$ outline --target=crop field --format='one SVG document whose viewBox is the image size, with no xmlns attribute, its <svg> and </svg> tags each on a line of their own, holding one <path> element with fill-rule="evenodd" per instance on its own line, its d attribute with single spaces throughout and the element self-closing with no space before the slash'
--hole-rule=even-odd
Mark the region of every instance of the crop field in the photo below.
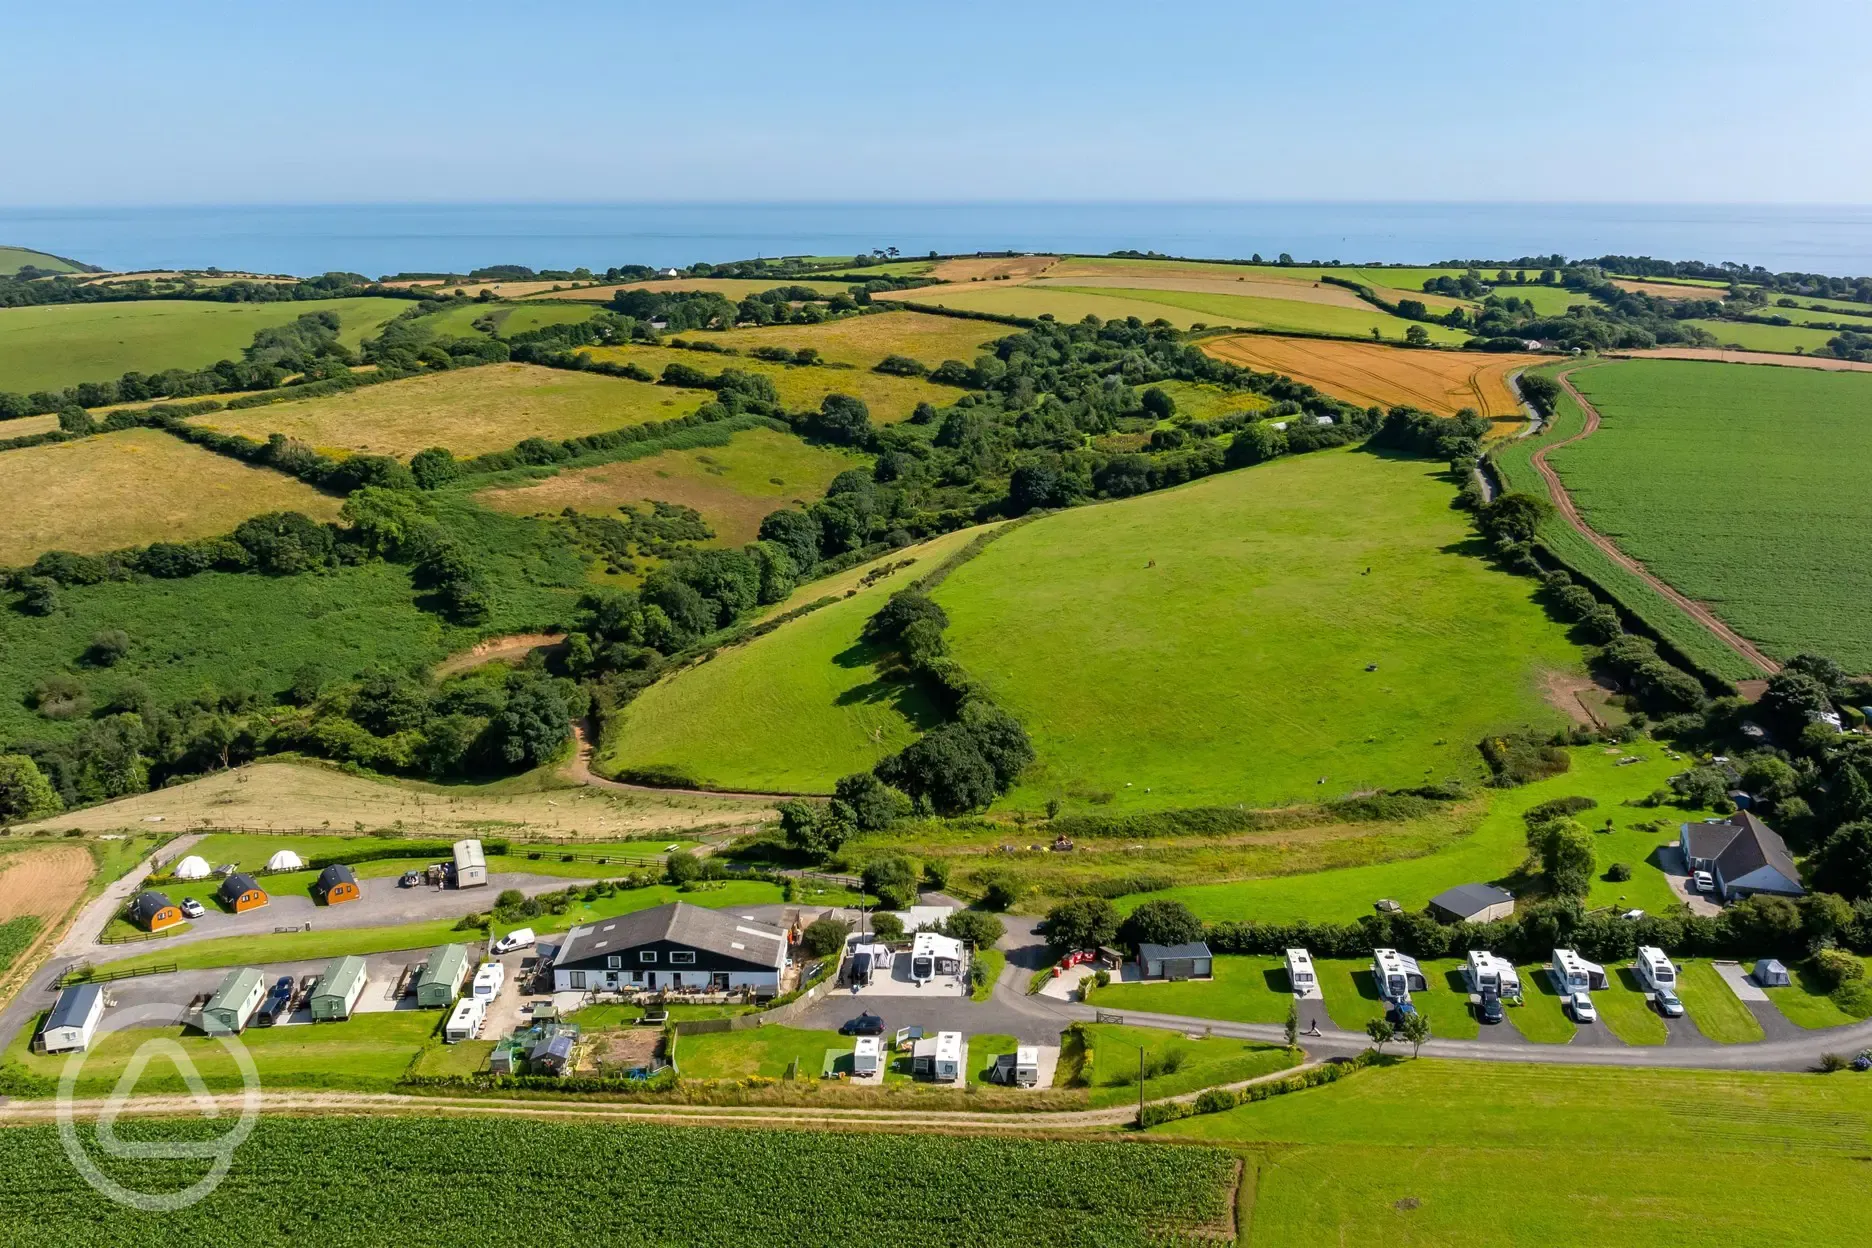
<svg viewBox="0 0 1872 1248">
<path fill-rule="evenodd" d="M 85 381 L 113 380 L 128 371 L 157 372 L 172 368 L 200 368 L 224 359 L 237 359 L 259 329 L 286 324 L 309 312 L 334 311 L 341 317 L 341 339 L 352 346 L 410 306 L 404 300 L 367 297 L 324 301 L 260 303 L 230 303 L 184 300 L 154 300 L 114 303 L 76 303 L 0 309 L 0 385 L 13 392 L 61 389 Z"/>
<path fill-rule="evenodd" d="M 1572 748 L 1570 771 L 1520 787 L 1488 792 L 1486 814 L 1457 808 L 1455 834 L 1415 838 L 1410 824 L 1391 824 L 1399 844 L 1373 847 L 1370 864 L 1319 871 L 1262 871 L 1259 877 L 1190 885 L 1121 897 L 1116 904 L 1125 913 L 1147 900 L 1162 897 L 1180 901 L 1208 921 L 1288 922 L 1304 920 L 1350 922 L 1370 913 L 1373 901 L 1394 898 L 1408 911 L 1420 910 L 1433 895 L 1460 883 L 1505 881 L 1527 858 L 1525 811 L 1557 797 L 1592 797 L 1598 806 L 1579 817 L 1589 826 L 1600 830 L 1609 819 L 1615 831 L 1595 838 L 1596 864 L 1592 905 L 1612 904 L 1601 889 L 1629 899 L 1627 905 L 1662 911 L 1669 890 L 1656 849 L 1667 843 L 1679 822 L 1699 815 L 1674 809 L 1652 810 L 1623 804 L 1644 797 L 1690 765 L 1667 756 L 1661 747 L 1647 745 L 1637 753 L 1642 762 L 1620 765 L 1626 750 L 1589 747 Z M 1602 880 L 1606 868 L 1619 860 L 1633 867 L 1633 879 L 1616 887 Z M 1640 858 L 1634 848 L 1648 842 L 1652 851 Z M 1133 871 L 1152 871 L 1155 865 L 1143 861 Z"/>
<path fill-rule="evenodd" d="M 800 286 L 826 296 L 850 290 L 854 283 L 841 281 L 799 280 L 788 278 L 761 278 L 749 279 L 696 277 L 692 278 L 658 279 L 629 283 L 591 286 L 559 291 L 544 290 L 532 292 L 534 298 L 541 300 L 565 300 L 608 302 L 620 290 L 641 290 L 655 292 L 698 291 L 717 293 L 733 301 L 785 286 Z M 517 292 L 503 291 L 510 296 Z"/>
<path fill-rule="evenodd" d="M 783 406 L 790 411 L 817 410 L 827 394 L 840 393 L 865 401 L 874 424 L 890 424 L 909 418 L 918 403 L 928 402 L 938 407 L 951 405 L 964 393 L 958 389 L 915 378 L 876 373 L 866 370 L 783 365 L 741 356 L 729 356 L 671 348 L 634 346 L 583 348 L 595 359 L 619 363 L 635 363 L 659 376 L 668 364 L 677 363 L 714 375 L 729 367 L 771 377 Z"/>
<path fill-rule="evenodd" d="M 739 431 L 727 445 L 694 450 L 670 450 L 645 458 L 562 472 L 527 485 L 481 491 L 476 500 L 496 509 L 517 514 L 557 514 L 566 507 L 593 514 L 614 515 L 620 505 L 639 505 L 654 500 L 696 508 L 714 532 L 716 545 L 737 546 L 755 539 L 764 516 L 793 502 L 808 503 L 819 499 L 838 472 L 870 464 L 868 456 L 812 445 L 795 436 L 763 427 Z"/>
<path fill-rule="evenodd" d="M 747 353 L 759 347 L 815 348 L 825 360 L 869 369 L 891 353 L 907 356 L 933 368 L 950 359 L 969 363 L 988 349 L 988 344 L 1015 331 L 1013 327 L 962 318 L 903 310 L 839 318 L 812 325 L 771 326 L 689 335 L 701 340 Z"/>
<path fill-rule="evenodd" d="M 1872 450 L 1872 429 L 1864 419 L 1872 400 L 1872 377 L 1849 373 L 1648 360 L 1612 363 L 1576 372 L 1572 379 L 1604 417 L 1599 432 L 1549 457 L 1588 522 L 1689 597 L 1707 603 L 1734 628 L 1776 656 L 1811 650 L 1833 656 L 1855 671 L 1872 667 L 1872 635 L 1864 626 L 1862 605 L 1872 593 L 1872 546 L 1864 539 L 1872 520 L 1872 501 L 1860 487 L 1860 466 Z"/>
<path fill-rule="evenodd" d="M 960 282 L 1000 280 L 1012 281 L 1037 276 L 1059 261 L 1058 257 L 1047 255 L 1021 255 L 1008 257 L 981 256 L 971 257 L 958 257 L 942 261 L 926 270 L 925 275 L 946 282 Z"/>
<path fill-rule="evenodd" d="M 1699 282 L 1694 279 L 1647 280 L 1612 278 L 1610 283 L 1621 289 L 1661 298 L 1694 299 L 1722 298 L 1726 296 L 1727 284 L 1713 281 Z"/>
<path fill-rule="evenodd" d="M 1115 810 L 1223 803 L 1275 804 L 1477 773 L 1475 741 L 1488 732 L 1560 722 L 1540 692 L 1549 673 L 1579 671 L 1580 655 L 1531 600 L 1526 584 L 1457 551 L 1469 538 L 1438 468 L 1349 451 L 1318 453 L 1217 476 L 1175 490 L 1059 513 L 1009 534 L 953 574 L 934 595 L 950 614 L 949 645 L 962 664 L 1028 727 L 1039 758 L 1005 805 L 1033 810 L 1051 798 Z"/>
<path fill-rule="evenodd" d="M 1154 1134 L 1241 1148 L 1258 1173 L 1242 1214 L 1244 1245 L 1381 1242 L 1419 1248 L 1537 1248 L 1556 1243 L 1639 1243 L 1684 1248 L 1715 1242 L 1750 1248 L 1839 1245 L 1840 1213 L 1872 1196 L 1872 1175 L 1858 1157 L 1872 1148 L 1872 1082 L 1838 1076 L 1677 1071 L 1661 1082 L 1655 1071 L 1425 1060 L 1400 1060 L 1321 1088 L 1161 1126 Z M 1659 1157 L 1695 1157 L 1702 1168 L 1722 1175 L 1721 1198 L 1656 1164 Z M 1519 1194 L 1505 1209 L 1503 1192 Z"/>
<path fill-rule="evenodd" d="M 931 725 L 933 712 L 918 689 L 879 677 L 873 666 L 878 656 L 859 638 L 864 623 L 894 591 L 935 569 L 942 560 L 979 534 L 966 529 L 890 555 L 882 563 L 916 562 L 861 588 L 843 581 L 863 575 L 856 568 L 839 581 L 803 585 L 781 611 L 830 595 L 856 591 L 748 643 L 723 649 L 708 661 L 683 670 L 649 688 L 608 721 L 596 766 L 604 773 L 657 772 L 686 777 L 708 787 L 769 792 L 829 793 L 839 776 L 869 768 L 913 739 L 921 728 Z"/>
<path fill-rule="evenodd" d="M 246 465 L 155 430 L 135 429 L 0 453 L 0 496 L 6 499 L 6 523 L 0 527 L 0 565 L 29 564 L 43 551 L 57 549 L 94 553 L 163 540 L 178 541 L 228 532 L 248 517 L 269 511 L 296 510 L 318 519 L 336 518 L 341 501 L 280 473 Z"/>
<path fill-rule="evenodd" d="M 98 866 L 84 846 L 67 844 L 23 850 L 0 857 L 0 923 L 8 924 L 28 919 L 49 923 L 58 920 L 84 893 Z"/>
<path fill-rule="evenodd" d="M 1798 350 L 1813 351 L 1825 345 L 1835 332 L 1790 325 L 1786 327 L 1733 321 L 1699 319 L 1682 322 L 1686 325 L 1699 327 L 1714 335 L 1719 344 L 1746 350 L 1782 353 L 1792 353 Z"/>
<path fill-rule="evenodd" d="M 1286 375 L 1349 402 L 1386 407 L 1403 404 L 1451 417 L 1466 406 L 1495 421 L 1496 436 L 1510 432 L 1526 419 L 1508 379 L 1511 374 L 1543 360 L 1533 355 L 1404 350 L 1371 344 L 1254 335 L 1209 339 L 1200 344 L 1207 353 L 1243 367 Z"/>
<path fill-rule="evenodd" d="M 235 1176 L 199 1204 L 156 1217 L 126 1214 L 88 1186 L 63 1154 L 52 1126 L 0 1130 L 0 1161 L 13 1177 L 3 1201 L 8 1218 L 30 1223 L 45 1242 L 145 1247 L 156 1224 L 168 1242 L 270 1243 L 284 1226 L 318 1225 L 320 1242 L 339 1248 L 378 1244 L 387 1225 L 413 1244 L 483 1243 L 492 1227 L 523 1227 L 530 1238 L 566 1242 L 590 1236 L 595 1209 L 609 1209 L 602 1238 L 617 1245 L 786 1243 L 804 1248 L 842 1248 L 855 1242 L 914 1243 L 931 1248 L 1061 1248 L 1090 1244 L 1144 1248 L 1170 1234 L 1230 1227 L 1236 1162 L 1225 1150 L 1133 1143 L 536 1121 L 490 1115 L 447 1120 L 415 1116 L 299 1118 L 265 1117 L 236 1155 Z M 98 1158 L 107 1173 L 140 1191 L 176 1191 L 200 1177 L 209 1163 Z M 118 1132 L 126 1140 L 212 1139 L 226 1132 L 226 1122 L 124 1120 Z M 930 1185 L 899 1182 L 839 1183 L 833 1200 L 821 1175 L 906 1176 L 926 1171 L 968 1180 Z M 343 1191 L 343 1217 L 333 1218 L 333 1191 Z"/>
<path fill-rule="evenodd" d="M 209 414 L 194 423 L 263 440 L 275 431 L 328 452 L 355 451 L 406 457 L 429 446 L 445 446 L 461 457 L 507 448 L 530 437 L 561 439 L 688 415 L 710 397 L 707 392 L 662 387 L 599 375 L 517 363 L 497 363 L 419 376 L 356 389 L 333 396 Z"/>
<path fill-rule="evenodd" d="M 55 414 L 44 414 L 35 416 L 17 417 L 0 422 L 0 439 L 8 439 L 39 435 L 59 429 L 59 417 Z"/>
</svg>

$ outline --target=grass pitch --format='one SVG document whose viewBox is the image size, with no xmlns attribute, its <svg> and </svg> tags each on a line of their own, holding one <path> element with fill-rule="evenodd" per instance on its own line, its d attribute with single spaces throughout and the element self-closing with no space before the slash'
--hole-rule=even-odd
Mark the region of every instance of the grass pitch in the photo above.
<svg viewBox="0 0 1872 1248">
<path fill-rule="evenodd" d="M 289 477 L 203 450 L 157 430 L 134 429 L 0 454 L 0 496 L 6 499 L 7 522 L 0 526 L 0 565 L 24 565 L 51 548 L 93 553 L 164 540 L 181 540 L 227 532 L 252 514 L 295 509 L 320 520 L 336 518 L 341 501 Z"/>
<path fill-rule="evenodd" d="M 227 303 L 185 300 L 151 300 L 116 303 L 63 304 L 0 309 L 0 388 L 19 393 L 61 389 L 86 381 L 114 380 L 127 371 L 154 373 L 173 368 L 198 369 L 224 359 L 237 359 L 259 329 L 286 324 L 305 314 L 331 310 L 341 317 L 341 339 L 352 346 L 410 306 L 405 300 L 365 297 L 348 299 L 267 303 Z"/>
</svg>

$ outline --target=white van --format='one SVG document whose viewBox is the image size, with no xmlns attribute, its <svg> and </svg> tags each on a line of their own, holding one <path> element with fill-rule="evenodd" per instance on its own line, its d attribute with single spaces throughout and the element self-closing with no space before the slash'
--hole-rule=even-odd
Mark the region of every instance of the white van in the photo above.
<svg viewBox="0 0 1872 1248">
<path fill-rule="evenodd" d="M 505 954 L 533 946 L 537 940 L 532 928 L 520 928 L 495 941 L 491 948 L 491 952 L 497 955 Z"/>
</svg>

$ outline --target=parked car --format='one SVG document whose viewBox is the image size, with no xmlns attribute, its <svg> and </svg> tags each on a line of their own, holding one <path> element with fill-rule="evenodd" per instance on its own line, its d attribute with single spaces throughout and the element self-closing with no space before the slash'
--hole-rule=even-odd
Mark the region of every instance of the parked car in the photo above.
<svg viewBox="0 0 1872 1248">
<path fill-rule="evenodd" d="M 261 1025 L 272 1026 L 287 1012 L 294 994 L 294 980 L 288 975 L 279 978 L 269 991 L 267 996 L 256 1014 L 256 1021 Z"/>
<path fill-rule="evenodd" d="M 1854 1071 L 1863 1072 L 1872 1069 L 1872 1050 L 1863 1050 L 1851 1060 L 1851 1067 Z"/>
<path fill-rule="evenodd" d="M 1480 996 L 1477 1006 L 1477 1017 L 1483 1024 L 1498 1024 L 1504 1020 L 1505 1012 L 1499 996 L 1493 993 L 1485 993 Z"/>
<path fill-rule="evenodd" d="M 421 872 L 410 870 L 404 872 L 399 879 L 398 888 L 411 888 L 417 886 L 422 880 Z"/>
<path fill-rule="evenodd" d="M 1654 996 L 1655 1003 L 1660 1014 L 1670 1018 L 1682 1017 L 1685 1013 L 1685 1007 L 1673 989 L 1666 987 L 1657 990 Z"/>
<path fill-rule="evenodd" d="M 841 1034 L 856 1036 L 876 1036 L 884 1034 L 884 1023 L 880 1016 L 866 1012 L 846 1022 L 840 1029 Z"/>
<path fill-rule="evenodd" d="M 1573 1016 L 1576 1022 L 1583 1023 L 1596 1023 L 1597 1019 L 1596 1008 L 1588 992 L 1578 992 L 1573 995 L 1571 1003 Z"/>
<path fill-rule="evenodd" d="M 180 909 L 183 915 L 191 920 L 203 917 L 206 913 L 206 909 L 202 902 L 195 898 L 185 898 L 180 905 Z"/>
<path fill-rule="evenodd" d="M 1401 1028 L 1405 1025 L 1406 1021 L 1417 1014 L 1415 1007 L 1409 1000 L 1396 1002 L 1388 1012 L 1387 1016 L 1394 1026 Z"/>
<path fill-rule="evenodd" d="M 1696 891 L 1707 893 L 1713 892 L 1715 887 L 1712 873 L 1708 871 L 1696 871 L 1693 877 L 1694 887 Z"/>
</svg>

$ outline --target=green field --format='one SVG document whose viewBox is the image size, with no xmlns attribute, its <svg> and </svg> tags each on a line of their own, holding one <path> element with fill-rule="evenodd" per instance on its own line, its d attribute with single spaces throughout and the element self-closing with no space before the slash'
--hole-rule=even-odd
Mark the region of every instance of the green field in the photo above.
<svg viewBox="0 0 1872 1248">
<path fill-rule="evenodd" d="M 1421 1059 L 1363 1072 L 1336 1084 L 1158 1128 L 1153 1134 L 1237 1147 L 1257 1170 L 1251 1203 L 1243 1201 L 1244 1245 L 1385 1243 L 1413 1248 L 1544 1248 L 1559 1243 L 1640 1244 L 1688 1248 L 1715 1242 L 1744 1248 L 1843 1244 L 1841 1212 L 1872 1197 L 1872 1170 L 1857 1158 L 1872 1150 L 1872 1081 L 1846 1076 L 1544 1067 Z M 1721 1177 L 1720 1199 L 1661 1160 L 1690 1158 Z"/>
<path fill-rule="evenodd" d="M 401 1243 L 478 1244 L 509 1238 L 558 1243 L 596 1239 L 611 1245 L 787 1244 L 800 1248 L 848 1248 L 855 1243 L 914 1244 L 922 1248 L 1143 1248 L 1177 1232 L 1228 1224 L 1236 1160 L 1224 1151 L 1132 1143 L 580 1122 L 479 1116 L 448 1120 L 413 1115 L 372 1118 L 264 1118 L 235 1155 L 234 1174 L 204 1201 L 160 1216 L 127 1213 L 91 1189 L 63 1153 L 53 1126 L 0 1129 L 0 1161 L 9 1175 L 8 1215 L 43 1243 L 147 1248 L 157 1227 L 163 1243 L 263 1244 L 315 1234 L 319 1242 L 345 1248 L 384 1242 L 389 1227 Z M 206 1171 L 209 1161 L 117 1160 L 87 1148 L 106 1172 L 140 1192 L 180 1191 Z M 117 1128 L 124 1140 L 218 1139 L 228 1122 L 125 1120 Z M 962 1181 L 922 1184 L 910 1178 L 926 1171 Z"/>
<path fill-rule="evenodd" d="M 0 246 L 0 276 L 12 276 L 25 266 L 31 266 L 42 271 L 69 273 L 78 271 L 71 262 L 49 254 L 15 246 Z"/>
<path fill-rule="evenodd" d="M 1802 961 L 1788 966 L 1794 982 L 1787 987 L 1769 988 L 1765 990 L 1782 1014 L 1797 1025 L 1809 1029 L 1822 1029 L 1859 1022 L 1872 1015 L 1872 997 L 1854 990 L 1858 985 L 1849 986 L 1842 1000 L 1836 1000 L 1824 985 L 1813 976 L 1811 963 Z M 1872 971 L 1872 958 L 1865 958 L 1868 971 Z"/>
<path fill-rule="evenodd" d="M 1370 959 L 1316 959 L 1316 965 L 1327 1010 L 1335 1026 L 1362 1034 L 1368 1021 L 1385 1017 L 1390 1006 L 1379 996 Z M 1468 990 L 1460 971 L 1467 959 L 1419 959 L 1429 989 L 1412 995 L 1412 1004 L 1432 1025 L 1432 1036 L 1448 1039 L 1476 1039 L 1481 1027 L 1468 1006 Z"/>
<path fill-rule="evenodd" d="M 237 359 L 259 329 L 291 322 L 304 314 L 333 310 L 341 316 L 341 339 L 351 345 L 411 306 L 400 299 L 365 297 L 335 300 L 252 303 L 170 300 L 64 304 L 0 309 L 0 385 L 19 393 L 68 387 L 84 381 L 114 380 L 127 371 L 154 373 L 173 368 L 200 368 L 224 359 Z"/>
<path fill-rule="evenodd" d="M 1747 1043 L 1764 1039 L 1763 1028 L 1745 1003 L 1741 1001 L 1707 960 L 1679 959 L 1679 995 L 1685 1005 L 1686 1015 L 1705 1036 L 1720 1043 Z"/>
<path fill-rule="evenodd" d="M 948 635 L 954 655 L 1029 729 L 1039 757 L 1006 805 L 1034 809 L 1052 798 L 1115 810 L 1213 803 L 1276 804 L 1479 773 L 1475 743 L 1484 733 L 1563 722 L 1539 693 L 1543 673 L 1579 670 L 1580 654 L 1529 598 L 1530 583 L 1499 573 L 1465 551 L 1470 537 L 1436 466 L 1344 451 L 1318 453 L 1217 476 L 1174 490 L 1060 513 L 1008 534 L 950 576 L 935 595 L 953 620 Z"/>
<path fill-rule="evenodd" d="M 953 387 L 934 384 L 923 379 L 883 374 L 860 368 L 846 369 L 793 366 L 739 356 L 731 356 L 665 347 L 633 346 L 582 348 L 581 353 L 614 364 L 634 363 L 659 376 L 669 364 L 677 363 L 714 375 L 728 368 L 765 375 L 772 380 L 781 403 L 788 411 L 818 410 L 826 395 L 837 393 L 856 397 L 866 403 L 874 424 L 889 424 L 907 419 L 919 403 L 927 402 L 939 408 L 954 403 L 964 393 Z M 698 340 L 712 340 L 714 335 L 692 334 Z M 985 337 L 996 336 L 989 330 Z"/>
<path fill-rule="evenodd" d="M 1857 328 L 1862 332 L 1872 331 L 1872 323 L 1862 318 L 1872 317 L 1872 305 L 1860 304 L 1856 305 L 1840 303 L 1836 306 L 1816 308 L 1799 307 L 1795 308 L 1768 306 L 1760 310 L 1760 315 L 1785 318 L 1800 326 L 1806 326 L 1818 323 L 1833 324 L 1843 324 Z"/>
<path fill-rule="evenodd" d="M 1011 327 L 959 318 L 908 311 L 894 311 L 842 317 L 811 325 L 783 325 L 685 335 L 746 353 L 763 346 L 778 346 L 796 350 L 807 346 L 817 350 L 824 360 L 868 369 L 890 354 L 901 354 L 933 368 L 950 359 L 970 363 L 985 351 L 988 344 L 1012 331 Z"/>
<path fill-rule="evenodd" d="M 1830 655 L 1855 671 L 1872 666 L 1872 636 L 1863 625 L 1863 605 L 1872 591 L 1872 499 L 1862 487 L 1860 466 L 1872 452 L 1872 428 L 1864 419 L 1872 400 L 1872 377 L 1855 373 L 1663 360 L 1614 362 L 1573 373 L 1573 381 L 1603 415 L 1600 432 L 1549 457 L 1589 523 L 1689 597 L 1711 604 L 1727 622 L 1771 653 L 1785 657 L 1806 649 Z"/>
<path fill-rule="evenodd" d="M 588 304 L 568 302 L 483 303 L 477 301 L 423 318 L 421 323 L 429 328 L 439 337 L 473 337 L 482 333 L 474 326 L 477 321 L 492 320 L 496 336 L 505 338 L 550 325 L 578 323 L 591 319 L 599 311 Z"/>
<path fill-rule="evenodd" d="M 1524 994 L 1519 1005 L 1508 1003 L 1505 1010 L 1507 1022 L 1529 1040 L 1536 1043 L 1563 1044 L 1572 1041 L 1578 1029 L 1542 964 L 1534 963 L 1516 966 Z"/>
<path fill-rule="evenodd" d="M 1798 350 L 1812 352 L 1826 345 L 1835 332 L 1794 326 L 1787 327 L 1714 319 L 1692 319 L 1682 323 L 1703 329 L 1714 335 L 1719 345 L 1753 351 L 1794 353 Z"/>
<path fill-rule="evenodd" d="M 1071 1086 L 1076 1079 L 1090 1088 L 1093 1106 L 1124 1104 L 1138 1099 L 1140 1048 L 1144 1056 L 1144 1093 L 1146 1100 L 1157 1100 L 1206 1088 L 1249 1080 L 1297 1064 L 1299 1058 L 1283 1047 L 1221 1037 L 1191 1036 L 1160 1029 L 1107 1024 L 1085 1024 L 1080 1029 L 1091 1057 L 1067 1036 L 1054 1086 Z"/>
<path fill-rule="evenodd" d="M 1093 988 L 1087 980 L 1086 1003 L 1114 1012 L 1141 1011 L 1246 1023 L 1283 1024 L 1294 1002 L 1283 957 L 1219 955 L 1213 959 L 1213 977 L 1209 980 L 1114 982 L 1104 988 Z"/>
</svg>

